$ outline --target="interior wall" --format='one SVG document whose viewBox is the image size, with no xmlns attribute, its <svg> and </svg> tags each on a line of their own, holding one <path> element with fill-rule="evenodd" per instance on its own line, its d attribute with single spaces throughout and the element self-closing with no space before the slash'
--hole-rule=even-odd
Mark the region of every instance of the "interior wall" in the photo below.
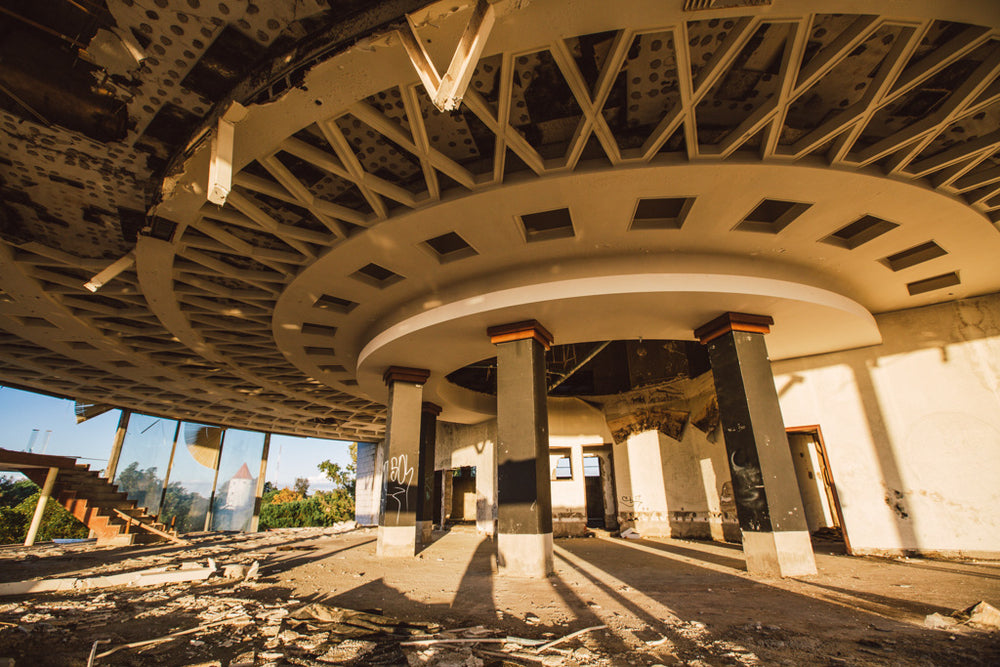
<svg viewBox="0 0 1000 667">
<path fill-rule="evenodd" d="M 854 552 L 873 554 L 921 553 L 947 556 L 1000 557 L 1000 414 L 1000 295 L 995 294 L 943 304 L 876 316 L 884 340 L 881 346 L 774 363 L 773 369 L 786 426 L 821 425 L 832 475 L 839 495 L 846 529 Z"/>
<path fill-rule="evenodd" d="M 495 534 L 496 510 L 496 419 L 473 425 L 454 424 L 439 420 L 436 435 L 435 470 L 447 471 L 465 466 L 476 467 L 476 501 L 475 518 L 478 533 L 489 535 Z M 445 472 L 445 496 L 444 501 L 446 510 L 450 510 L 452 501 L 450 496 L 449 473 Z"/>
<path fill-rule="evenodd" d="M 720 496 L 723 484 L 729 480 L 724 446 L 719 442 L 714 442 L 698 429 L 688 424 L 678 440 L 654 430 L 631 435 L 626 441 L 614 446 L 614 461 L 618 501 L 618 519 L 622 529 L 631 527 L 642 535 L 681 538 L 722 539 L 726 536 L 723 529 L 724 518 Z"/>
<path fill-rule="evenodd" d="M 813 436 L 805 433 L 789 433 L 788 438 L 794 467 L 803 504 L 803 510 L 810 534 L 821 528 L 835 526 L 833 509 L 830 505 L 822 472 L 822 465 L 819 458 Z"/>
</svg>

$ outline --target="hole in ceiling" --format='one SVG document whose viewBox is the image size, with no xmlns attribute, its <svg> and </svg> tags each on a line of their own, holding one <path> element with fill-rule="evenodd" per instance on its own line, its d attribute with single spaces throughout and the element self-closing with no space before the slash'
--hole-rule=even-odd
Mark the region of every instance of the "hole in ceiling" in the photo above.
<svg viewBox="0 0 1000 667">
<path fill-rule="evenodd" d="M 320 309 L 333 311 L 346 314 L 358 306 L 359 304 L 355 302 L 330 295 L 322 295 L 314 302 L 313 307 Z"/>
<path fill-rule="evenodd" d="M 350 275 L 355 279 L 380 289 L 387 287 L 403 279 L 403 276 L 399 275 L 388 269 L 374 263 L 370 263 Z"/>
<path fill-rule="evenodd" d="M 575 236 L 569 209 L 564 208 L 522 215 L 519 219 L 523 227 L 526 241 L 532 242 L 571 237 Z"/>
<path fill-rule="evenodd" d="M 303 323 L 301 326 L 301 333 L 307 335 L 316 335 L 333 337 L 336 333 L 337 327 L 330 326 L 312 323 Z"/>
<path fill-rule="evenodd" d="M 933 241 L 930 241 L 886 257 L 882 260 L 892 271 L 899 271 L 947 254 L 947 252 Z"/>
<path fill-rule="evenodd" d="M 477 255 L 477 251 L 468 244 L 460 235 L 455 232 L 450 232 L 424 241 L 424 245 L 434 253 L 439 262 L 443 263 Z"/>
<path fill-rule="evenodd" d="M 866 215 L 842 228 L 822 240 L 822 242 L 851 250 L 898 227 L 897 224 L 870 215 Z"/>
<path fill-rule="evenodd" d="M 906 284 L 908 291 L 911 296 L 920 294 L 960 284 L 960 280 L 957 272 L 953 272 Z"/>
<path fill-rule="evenodd" d="M 811 207 L 811 204 L 780 200 L 764 199 L 735 228 L 736 230 L 776 234 L 783 230 L 790 223 Z"/>
<path fill-rule="evenodd" d="M 639 200 L 629 228 L 631 230 L 647 230 L 680 229 L 690 209 L 694 202 L 694 198 L 651 198 Z"/>
</svg>

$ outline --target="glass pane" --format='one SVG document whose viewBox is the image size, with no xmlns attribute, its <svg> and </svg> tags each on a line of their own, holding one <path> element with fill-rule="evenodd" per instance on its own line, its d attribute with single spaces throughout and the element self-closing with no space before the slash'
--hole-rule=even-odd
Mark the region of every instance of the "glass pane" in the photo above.
<svg viewBox="0 0 1000 667">
<path fill-rule="evenodd" d="M 168 525 L 173 525 L 179 533 L 204 530 L 211 492 L 217 455 L 219 450 L 223 428 L 184 422 L 181 427 L 181 433 L 175 455 L 163 508 L 159 519 Z"/>
<path fill-rule="evenodd" d="M 224 440 L 213 512 L 212 530 L 245 531 L 249 529 L 255 503 L 257 479 L 264 442 L 264 433 L 229 429 L 226 433 Z"/>
<path fill-rule="evenodd" d="M 136 501 L 138 507 L 145 507 L 150 514 L 156 514 L 159 508 L 164 476 L 166 472 L 176 427 L 176 421 L 138 414 L 131 414 L 120 457 L 115 480 L 119 490 L 128 494 L 129 499 Z"/>
</svg>

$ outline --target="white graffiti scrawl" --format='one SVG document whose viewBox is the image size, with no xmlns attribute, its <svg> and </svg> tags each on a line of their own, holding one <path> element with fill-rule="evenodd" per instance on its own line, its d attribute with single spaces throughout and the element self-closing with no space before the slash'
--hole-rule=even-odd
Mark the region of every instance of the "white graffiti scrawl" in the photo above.
<svg viewBox="0 0 1000 667">
<path fill-rule="evenodd" d="M 397 512 L 396 521 L 398 522 L 400 514 L 403 509 L 409 510 L 407 493 L 408 487 L 412 484 L 415 474 L 414 468 L 408 464 L 408 455 L 393 456 L 386 464 L 389 474 L 389 482 L 387 492 L 387 497 L 391 498 L 397 503 Z"/>
</svg>

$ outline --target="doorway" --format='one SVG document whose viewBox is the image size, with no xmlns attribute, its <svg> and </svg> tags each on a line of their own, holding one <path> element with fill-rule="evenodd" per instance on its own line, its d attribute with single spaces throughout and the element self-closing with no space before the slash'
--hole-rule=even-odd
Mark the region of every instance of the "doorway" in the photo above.
<svg viewBox="0 0 1000 667">
<path fill-rule="evenodd" d="M 843 520 L 839 499 L 830 469 L 825 446 L 819 426 L 791 427 L 786 430 L 808 529 L 814 540 L 829 543 L 844 543 L 847 554 L 851 553 L 850 546 Z"/>
<path fill-rule="evenodd" d="M 602 471 L 602 461 L 600 457 L 594 454 L 585 454 L 583 458 L 583 464 L 587 521 L 587 527 L 605 529 L 606 525 L 605 517 L 606 515 L 604 497 L 605 493 Z"/>
<path fill-rule="evenodd" d="M 451 524 L 471 524 L 476 522 L 477 514 L 476 467 L 465 466 L 446 471 L 444 471 L 446 480 L 450 483 L 450 503 L 446 499 L 445 505 L 447 513 L 447 522 Z M 449 490 L 446 485 L 444 490 L 447 495 Z"/>
</svg>

